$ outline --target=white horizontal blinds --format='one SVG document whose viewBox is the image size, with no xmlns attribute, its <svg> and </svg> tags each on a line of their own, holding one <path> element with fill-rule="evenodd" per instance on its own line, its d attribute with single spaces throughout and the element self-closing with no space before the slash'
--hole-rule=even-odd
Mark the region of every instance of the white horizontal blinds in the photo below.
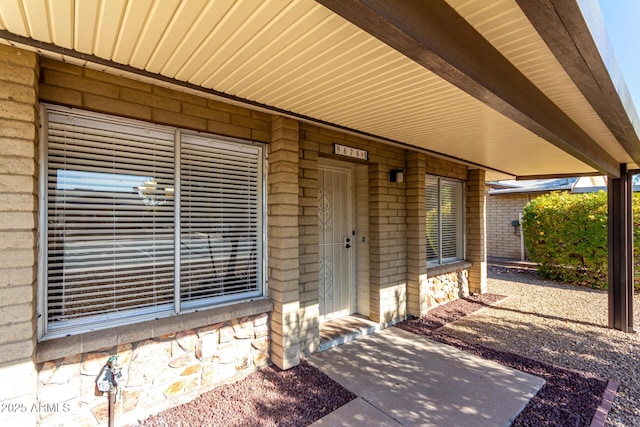
<svg viewBox="0 0 640 427">
<path fill-rule="evenodd" d="M 437 264 L 439 261 L 439 255 L 440 251 L 439 246 L 439 225 L 440 221 L 439 216 L 439 181 L 437 177 L 426 175 L 426 203 L 425 210 L 426 232 L 426 242 L 427 264 Z"/>
<path fill-rule="evenodd" d="M 171 303 L 173 299 L 173 134 L 117 121 L 66 112 L 51 111 L 48 115 L 47 146 L 48 152 L 47 177 L 48 195 L 47 274 L 46 307 L 49 332 L 65 327 L 68 323 L 82 317 L 82 322 L 101 321 L 148 308 Z"/>
<path fill-rule="evenodd" d="M 441 231 L 441 258 L 442 262 L 451 262 L 462 258 L 462 243 L 461 239 L 462 233 L 461 220 L 463 216 L 462 191 L 462 182 L 440 179 L 440 186 Z"/>
<path fill-rule="evenodd" d="M 260 147 L 230 143 L 183 134 L 181 148 L 181 237 L 180 241 L 181 259 L 181 301 L 187 308 L 190 302 L 195 304 L 204 299 L 228 300 L 249 295 L 259 295 L 261 291 L 262 229 L 262 155 Z"/>
</svg>

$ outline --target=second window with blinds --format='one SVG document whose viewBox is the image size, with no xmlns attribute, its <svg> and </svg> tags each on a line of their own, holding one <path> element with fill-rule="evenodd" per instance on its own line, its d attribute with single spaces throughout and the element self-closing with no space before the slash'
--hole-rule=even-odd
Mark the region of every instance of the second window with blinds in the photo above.
<svg viewBox="0 0 640 427">
<path fill-rule="evenodd" d="M 264 185 L 263 180 L 264 158 L 262 145 L 182 131 L 178 129 L 54 106 L 43 106 L 41 186 L 43 206 L 40 223 L 47 229 L 43 234 L 39 300 L 39 336 L 46 339 L 168 316 L 262 296 L 264 292 Z"/>
<path fill-rule="evenodd" d="M 464 187 L 463 182 L 426 174 L 426 212 L 425 210 L 427 267 L 431 267 L 464 260 Z"/>
</svg>

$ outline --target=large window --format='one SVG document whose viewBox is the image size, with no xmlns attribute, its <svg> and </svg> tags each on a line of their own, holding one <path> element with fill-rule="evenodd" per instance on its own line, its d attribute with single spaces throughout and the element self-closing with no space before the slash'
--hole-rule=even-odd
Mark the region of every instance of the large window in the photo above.
<svg viewBox="0 0 640 427">
<path fill-rule="evenodd" d="M 141 321 L 258 297 L 264 294 L 263 169 L 263 148 L 259 145 L 182 132 L 176 129 L 46 105 L 42 112 L 42 248 L 39 304 L 40 336 L 50 338 Z"/>
<path fill-rule="evenodd" d="M 426 227 L 426 240 L 427 266 L 434 266 L 458 261 L 464 259 L 464 221 L 463 182 L 427 175 L 426 180 L 426 211 L 425 215 Z"/>
</svg>

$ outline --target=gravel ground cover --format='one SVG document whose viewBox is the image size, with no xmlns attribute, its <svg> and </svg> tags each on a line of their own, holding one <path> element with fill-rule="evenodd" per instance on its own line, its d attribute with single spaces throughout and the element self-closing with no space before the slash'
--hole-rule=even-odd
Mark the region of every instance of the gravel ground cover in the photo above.
<svg viewBox="0 0 640 427">
<path fill-rule="evenodd" d="M 253 374 L 234 384 L 224 385 L 202 395 L 190 402 L 164 411 L 143 421 L 138 425 L 148 427 L 200 427 L 293 426 L 305 426 L 310 424 L 357 397 L 317 369 L 303 361 L 300 365 L 284 372 L 276 367 L 269 367 Z"/>
<path fill-rule="evenodd" d="M 504 302 L 444 327 L 442 333 L 471 345 L 480 345 L 493 349 L 517 354 L 617 382 L 619 385 L 612 408 L 607 419 L 607 425 L 621 427 L 640 426 L 640 333 L 629 334 L 607 328 L 608 320 L 608 298 L 606 292 L 545 280 L 533 272 L 511 268 L 490 267 L 487 292 L 509 296 Z M 640 332 L 640 294 L 635 294 L 634 299 L 634 329 Z"/>
<path fill-rule="evenodd" d="M 405 330 L 460 349 L 544 379 L 544 385 L 512 423 L 512 426 L 589 426 L 600 403 L 607 384 L 605 380 L 560 368 L 556 366 L 506 351 L 497 350 L 478 344 L 470 344 L 443 332 L 443 326 L 459 320 L 469 314 L 502 300 L 504 296 L 489 293 L 454 301 L 432 310 L 425 317 L 409 319 L 397 325 Z"/>
</svg>

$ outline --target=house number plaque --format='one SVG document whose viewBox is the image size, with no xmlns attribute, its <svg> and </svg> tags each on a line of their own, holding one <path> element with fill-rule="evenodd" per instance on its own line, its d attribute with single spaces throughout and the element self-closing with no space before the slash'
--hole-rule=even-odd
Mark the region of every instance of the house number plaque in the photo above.
<svg viewBox="0 0 640 427">
<path fill-rule="evenodd" d="M 342 145 L 338 144 L 334 144 L 334 154 L 354 158 L 362 160 L 368 160 L 368 151 Z"/>
</svg>

